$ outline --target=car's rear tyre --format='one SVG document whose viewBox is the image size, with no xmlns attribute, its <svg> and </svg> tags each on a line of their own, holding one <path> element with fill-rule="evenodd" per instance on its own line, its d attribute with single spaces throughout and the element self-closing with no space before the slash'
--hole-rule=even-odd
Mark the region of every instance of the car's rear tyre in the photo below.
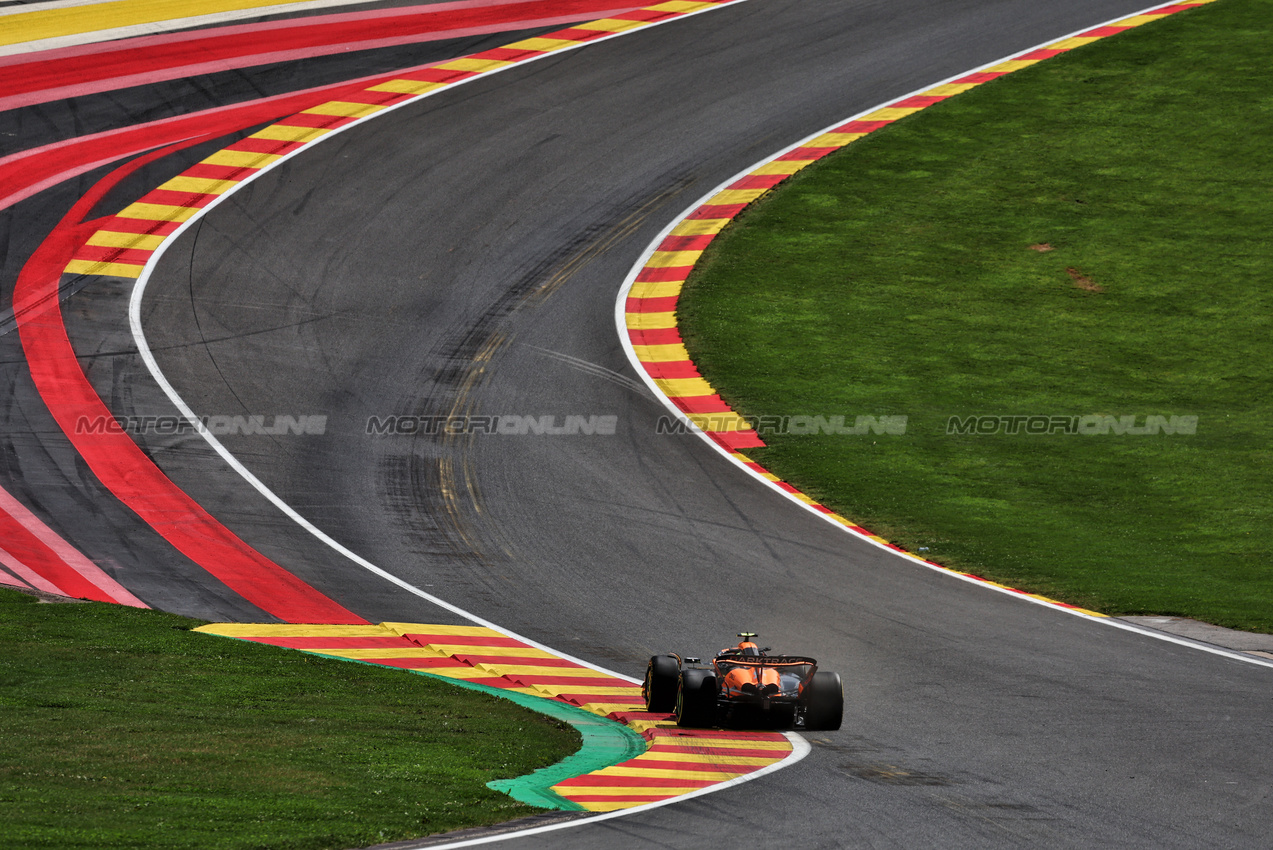
<svg viewBox="0 0 1273 850">
<path fill-rule="evenodd" d="M 681 671 L 674 713 L 679 727 L 708 727 L 714 725 L 716 709 L 716 678 L 710 670 L 690 669 Z"/>
<path fill-rule="evenodd" d="M 680 665 L 676 657 L 668 655 L 658 655 L 651 658 L 647 666 L 642 692 L 647 711 L 662 713 L 669 713 L 674 711 L 676 703 Z"/>
<path fill-rule="evenodd" d="M 841 727 L 844 701 L 842 683 L 839 674 L 831 672 L 816 672 L 809 684 L 808 706 L 805 717 L 805 729 L 811 731 L 835 731 Z"/>
</svg>

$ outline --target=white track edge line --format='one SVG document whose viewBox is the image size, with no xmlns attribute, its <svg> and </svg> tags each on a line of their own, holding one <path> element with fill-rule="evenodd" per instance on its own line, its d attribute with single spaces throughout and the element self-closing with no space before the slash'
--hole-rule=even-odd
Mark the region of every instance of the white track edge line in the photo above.
<svg viewBox="0 0 1273 850">
<path fill-rule="evenodd" d="M 635 353 L 626 324 L 626 300 L 639 274 L 658 247 L 671 231 L 710 199 L 733 183 L 766 164 L 849 122 L 932 89 L 987 69 L 1091 30 L 1149 13 L 1170 4 L 1159 3 L 1138 11 L 1085 27 L 935 82 L 837 121 L 817 131 L 738 172 L 709 191 L 688 207 L 653 239 L 631 269 L 620 290 L 615 303 L 615 321 L 621 344 L 631 364 L 639 376 L 665 407 L 692 431 L 731 463 L 773 491 L 852 537 L 947 576 L 1041 606 L 1160 640 L 1259 666 L 1273 668 L 1273 662 L 1230 649 L 1193 641 L 1163 632 L 1148 630 L 1108 616 L 1096 616 L 1035 597 L 1026 593 L 966 576 L 957 571 L 930 563 L 916 555 L 898 550 L 852 531 L 826 514 L 799 499 L 732 456 L 732 452 L 715 441 L 672 402 L 649 374 Z"/>
<path fill-rule="evenodd" d="M 805 758 L 812 751 L 811 744 L 794 732 L 785 732 L 784 735 L 792 745 L 793 749 L 784 759 L 753 772 L 710 786 L 670 798 L 625 809 L 617 810 L 567 822 L 522 830 L 500 835 L 465 840 L 439 845 L 427 845 L 430 849 L 444 850 L 467 847 L 526 837 L 573 827 L 595 824 L 602 821 L 641 813 L 736 786 L 786 768 Z"/>
</svg>

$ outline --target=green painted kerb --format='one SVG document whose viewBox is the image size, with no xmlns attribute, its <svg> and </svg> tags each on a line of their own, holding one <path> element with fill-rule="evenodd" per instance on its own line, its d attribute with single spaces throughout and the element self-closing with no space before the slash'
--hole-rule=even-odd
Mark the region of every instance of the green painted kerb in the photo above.
<svg viewBox="0 0 1273 850">
<path fill-rule="evenodd" d="M 631 759 L 644 752 L 648 746 L 645 738 L 626 726 L 557 700 L 529 695 L 429 673 L 422 670 L 408 670 L 412 673 L 512 701 L 526 708 L 568 723 L 580 733 L 583 742 L 579 751 L 555 764 L 518 778 L 492 781 L 486 784 L 490 788 L 507 794 L 520 802 L 543 808 L 571 811 L 585 811 L 583 807 L 556 794 L 550 788 L 563 780 L 579 776 Z M 384 667 L 370 662 L 305 650 L 300 651 L 336 660 Z M 233 637 L 229 639 L 252 641 L 248 639 Z"/>
<path fill-rule="evenodd" d="M 585 811 L 584 807 L 562 797 L 551 790 L 552 786 L 566 779 L 583 775 L 631 759 L 644 752 L 647 747 L 646 739 L 626 726 L 560 701 L 473 683 L 420 670 L 410 670 L 409 672 L 512 701 L 526 708 L 568 723 L 580 733 L 582 741 L 579 751 L 555 764 L 518 778 L 492 781 L 486 785 L 526 804 L 544 808 L 571 811 Z M 316 655 L 378 666 L 374 663 L 311 652 Z"/>
<path fill-rule="evenodd" d="M 488 787 L 506 793 L 520 802 L 547 808 L 580 811 L 585 808 L 551 791 L 552 786 L 564 780 L 589 773 L 636 757 L 647 749 L 646 739 L 626 726 L 560 701 L 464 683 L 468 687 L 479 688 L 570 724 L 583 737 L 580 751 L 557 763 L 521 777 L 487 782 Z"/>
<path fill-rule="evenodd" d="M 635 757 L 647 749 L 646 739 L 626 726 L 557 700 L 529 695 L 429 673 L 420 669 L 411 672 L 512 701 L 526 708 L 568 723 L 580 733 L 582 741 L 579 751 L 557 763 L 520 777 L 488 782 L 487 787 L 507 794 L 520 802 L 543 808 L 583 812 L 585 808 L 551 791 L 552 786 L 566 779 L 587 774 Z"/>
</svg>

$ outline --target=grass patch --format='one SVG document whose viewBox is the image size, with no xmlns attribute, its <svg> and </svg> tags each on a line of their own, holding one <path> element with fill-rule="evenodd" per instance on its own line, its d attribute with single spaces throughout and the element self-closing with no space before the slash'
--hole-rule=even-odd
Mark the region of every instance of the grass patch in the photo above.
<svg viewBox="0 0 1273 850">
<path fill-rule="evenodd" d="M 1273 450 L 1273 52 L 1273 1 L 1223 0 L 1099 42 L 970 91 L 873 134 L 805 171 L 749 210 L 716 241 L 687 285 L 679 310 L 682 331 L 698 366 L 737 410 L 757 415 L 906 415 L 905 436 L 769 436 L 754 458 L 805 491 L 895 542 L 944 563 L 1108 613 L 1182 615 L 1232 627 L 1273 632 Z M 947 435 L 951 415 L 1091 415 L 1197 415 L 1195 435 Z"/>
<path fill-rule="evenodd" d="M 339 848 L 358 847 L 506 820 L 538 812 L 484 786 L 488 780 L 521 776 L 575 752 L 580 742 L 575 730 L 502 700 L 414 675 L 190 632 L 199 622 L 164 613 L 95 603 L 47 605 L 20 593 L 0 589 L 0 848 Z"/>
</svg>

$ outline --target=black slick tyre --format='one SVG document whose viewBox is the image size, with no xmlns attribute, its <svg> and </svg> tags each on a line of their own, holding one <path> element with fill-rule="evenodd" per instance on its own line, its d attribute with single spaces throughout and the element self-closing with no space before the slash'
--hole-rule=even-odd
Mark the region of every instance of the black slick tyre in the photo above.
<svg viewBox="0 0 1273 850">
<path fill-rule="evenodd" d="M 841 727 L 844 701 L 842 684 L 839 674 L 831 672 L 816 672 L 809 684 L 808 706 L 805 717 L 805 729 L 809 731 L 835 731 Z"/>
<path fill-rule="evenodd" d="M 676 703 L 680 665 L 676 657 L 668 655 L 656 655 L 649 660 L 642 689 L 642 693 L 647 711 L 662 713 L 670 713 L 674 711 Z"/>
<path fill-rule="evenodd" d="M 714 725 L 716 708 L 716 679 L 710 670 L 689 669 L 681 671 L 674 713 L 678 726 L 703 728 Z"/>
</svg>

